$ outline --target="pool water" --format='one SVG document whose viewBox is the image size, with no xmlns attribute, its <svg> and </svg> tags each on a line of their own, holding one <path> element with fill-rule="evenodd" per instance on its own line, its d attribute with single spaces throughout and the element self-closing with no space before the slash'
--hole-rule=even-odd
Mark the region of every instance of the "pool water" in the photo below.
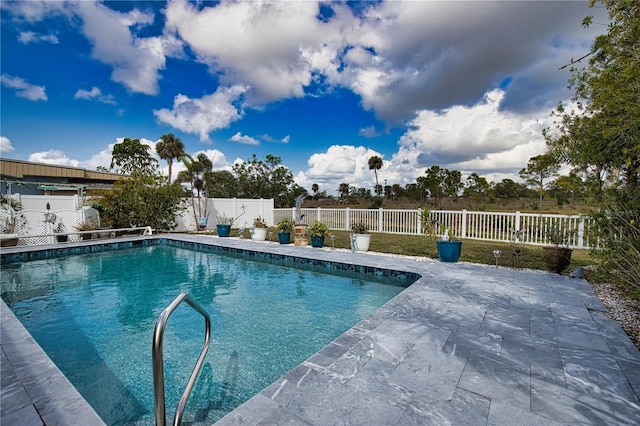
<svg viewBox="0 0 640 426">
<path fill-rule="evenodd" d="M 369 275 L 340 276 L 163 245 L 127 249 L 3 265 L 1 273 L 2 297 L 31 334 L 107 424 L 155 425 L 151 352 L 153 332 L 158 315 L 181 292 L 187 293 L 210 314 L 212 325 L 211 345 L 204 366 L 189 400 L 183 421 L 213 423 L 283 375 L 402 291 L 405 284 L 388 279 L 384 282 Z M 165 382 L 167 417 L 170 422 L 177 403 L 199 354 L 204 337 L 204 319 L 183 302 L 169 319 L 164 338 Z"/>
</svg>

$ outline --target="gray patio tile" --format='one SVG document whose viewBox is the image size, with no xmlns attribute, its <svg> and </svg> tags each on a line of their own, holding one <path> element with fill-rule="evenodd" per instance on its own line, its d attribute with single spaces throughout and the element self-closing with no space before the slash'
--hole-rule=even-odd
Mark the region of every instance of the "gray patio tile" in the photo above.
<svg viewBox="0 0 640 426">
<path fill-rule="evenodd" d="M 531 412 L 563 423 L 571 424 L 614 425 L 618 423 L 611 406 L 607 400 L 595 397 L 533 378 L 532 382 L 531 403 Z"/>
<path fill-rule="evenodd" d="M 626 359 L 618 359 L 617 362 L 626 378 L 629 384 L 632 388 L 637 396 L 640 397 L 640 357 L 637 357 L 638 362 L 627 361 Z"/>
<path fill-rule="evenodd" d="M 404 410 L 411 401 L 415 392 L 408 388 L 395 383 L 390 379 L 395 367 L 387 363 L 372 359 L 360 370 L 360 374 L 354 377 L 346 383 L 346 387 L 359 394 L 364 394 L 379 399 L 392 406 L 400 408 Z"/>
<path fill-rule="evenodd" d="M 564 348 L 560 350 L 567 383 L 567 388 L 580 392 L 589 394 L 595 397 L 601 397 L 612 401 L 621 397 L 630 401 L 637 401 L 637 397 L 617 363 L 608 354 L 588 353 L 581 351 Z"/>
<path fill-rule="evenodd" d="M 562 363 L 559 349 L 556 342 L 544 339 L 537 338 L 525 333 L 507 331 L 504 336 L 502 344 L 501 357 L 507 359 L 525 367 L 532 365 L 548 368 L 553 368 L 562 369 Z"/>
<path fill-rule="evenodd" d="M 611 352 L 618 358 L 623 358 L 629 360 L 635 360 L 640 359 L 640 352 L 638 349 L 628 337 L 618 322 L 608 317 L 605 312 L 597 311 L 592 311 L 591 315 L 595 324 L 602 334 Z"/>
<path fill-rule="evenodd" d="M 305 421 L 292 413 L 285 410 L 279 407 L 279 408 L 269 414 L 266 418 L 257 424 L 260 425 L 280 425 L 303 426 L 312 426 L 311 424 Z"/>
<path fill-rule="evenodd" d="M 473 351 L 466 365 L 459 383 L 459 387 L 486 397 L 492 400 L 507 401 L 517 408 L 528 410 L 530 406 L 531 387 L 530 382 L 530 369 L 516 365 L 508 360 L 495 355 Z"/>
<path fill-rule="evenodd" d="M 416 396 L 398 423 L 398 426 L 403 426 L 414 425 L 418 426 L 427 425 L 463 425 L 467 426 L 480 425 L 486 425 L 491 401 L 479 395 L 466 391 L 462 389 L 458 389 L 452 398 L 447 400 L 443 399 L 434 400 L 431 394 L 422 399 L 420 394 Z"/>
<path fill-rule="evenodd" d="M 535 414 L 529 411 L 516 408 L 509 404 L 506 404 L 499 401 L 493 401 L 491 402 L 487 425 L 490 426 L 503 426 L 507 425 L 528 426 L 565 426 L 565 423 L 561 422 L 557 422 L 541 415 Z"/>
<path fill-rule="evenodd" d="M 0 418 L 0 424 L 5 425 L 34 426 L 40 426 L 44 424 L 33 405 L 29 405 L 17 410 L 6 413 L 4 409 Z"/>
<path fill-rule="evenodd" d="M 500 353 L 502 344 L 502 336 L 485 332 L 479 329 L 469 328 L 464 328 L 460 327 L 453 330 L 443 348 L 445 352 L 466 358 L 470 350 L 476 350 L 496 354 Z"/>
</svg>

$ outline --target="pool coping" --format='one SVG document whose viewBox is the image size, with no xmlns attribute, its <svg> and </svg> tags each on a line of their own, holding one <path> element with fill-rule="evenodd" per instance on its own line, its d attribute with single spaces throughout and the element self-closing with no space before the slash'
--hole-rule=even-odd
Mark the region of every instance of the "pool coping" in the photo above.
<svg viewBox="0 0 640 426">
<path fill-rule="evenodd" d="M 302 258 L 410 272 L 422 276 L 417 281 L 362 321 L 216 423 L 216 426 L 288 423 L 321 426 L 327 424 L 430 424 L 447 422 L 455 424 L 632 424 L 640 415 L 640 353 L 615 321 L 607 317 L 607 311 L 585 280 L 535 271 L 463 263 L 445 264 L 430 259 L 295 246 L 230 238 L 170 234 L 143 238 L 161 238 L 194 243 L 208 243 L 228 249 Z"/>
</svg>

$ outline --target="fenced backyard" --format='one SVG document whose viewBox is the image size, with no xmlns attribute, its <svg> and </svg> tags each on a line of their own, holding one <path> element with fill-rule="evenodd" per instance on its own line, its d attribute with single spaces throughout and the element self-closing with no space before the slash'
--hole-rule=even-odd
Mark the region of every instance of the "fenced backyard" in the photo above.
<svg viewBox="0 0 640 426">
<path fill-rule="evenodd" d="M 423 211 L 419 209 L 412 210 L 396 209 L 345 209 L 301 208 L 302 222 L 309 225 L 317 220 L 325 223 L 333 230 L 350 230 L 353 223 L 364 222 L 371 232 L 417 235 L 432 231 L 439 237 L 445 230 L 459 238 L 501 242 L 515 242 L 534 245 L 548 245 L 552 243 L 551 230 L 559 229 L 567 232 L 561 244 L 571 248 L 588 249 L 595 245 L 591 232 L 595 223 L 592 218 L 582 215 L 562 215 L 513 212 L 483 212 L 462 210 L 457 211 L 434 210 L 429 212 L 428 218 L 424 218 Z M 274 209 L 273 218 L 276 223 L 283 218 L 296 218 L 295 207 L 285 209 Z"/>
</svg>

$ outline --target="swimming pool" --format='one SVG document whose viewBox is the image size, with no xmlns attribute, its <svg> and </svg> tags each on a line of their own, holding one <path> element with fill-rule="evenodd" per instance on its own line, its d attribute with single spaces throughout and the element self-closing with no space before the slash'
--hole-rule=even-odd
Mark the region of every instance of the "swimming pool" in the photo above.
<svg viewBox="0 0 640 426">
<path fill-rule="evenodd" d="M 385 284 L 367 276 L 339 276 L 228 257 L 202 251 L 181 249 L 160 244 L 133 248 L 127 251 L 105 252 L 71 257 L 5 265 L 2 272 L 3 297 L 25 326 L 107 423 L 153 424 L 153 398 L 150 353 L 151 337 L 157 315 L 180 292 L 187 292 L 208 310 L 212 318 L 212 344 L 203 372 L 191 398 L 185 420 L 196 419 L 213 422 L 311 355 L 401 291 L 406 281 Z M 179 308 L 169 322 L 165 339 L 165 365 L 167 380 L 167 412 L 171 413 L 199 351 L 202 339 L 202 319 L 191 310 Z"/>
</svg>

